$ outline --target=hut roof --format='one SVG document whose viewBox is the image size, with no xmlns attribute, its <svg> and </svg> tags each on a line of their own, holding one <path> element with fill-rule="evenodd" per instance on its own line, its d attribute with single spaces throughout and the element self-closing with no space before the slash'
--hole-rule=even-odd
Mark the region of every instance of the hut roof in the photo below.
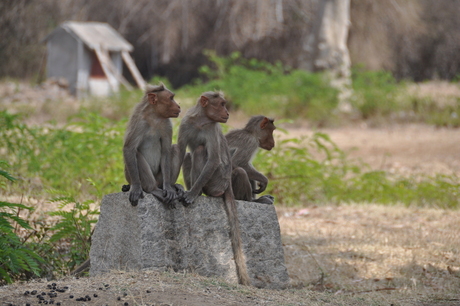
<svg viewBox="0 0 460 306">
<path fill-rule="evenodd" d="M 94 22 L 83 22 L 67 21 L 62 24 L 45 38 L 45 40 L 49 40 L 56 32 L 60 27 L 70 34 L 80 39 L 91 49 L 102 48 L 111 51 L 133 51 L 133 46 L 127 41 L 114 29 L 108 23 Z"/>
</svg>

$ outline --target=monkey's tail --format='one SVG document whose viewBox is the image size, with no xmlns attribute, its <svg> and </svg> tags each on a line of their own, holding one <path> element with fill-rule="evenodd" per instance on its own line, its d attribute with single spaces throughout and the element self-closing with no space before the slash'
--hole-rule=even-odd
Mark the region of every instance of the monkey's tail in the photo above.
<svg viewBox="0 0 460 306">
<path fill-rule="evenodd" d="M 245 257 L 243 251 L 240 228 L 239 223 L 237 212 L 236 203 L 231 186 L 224 193 L 224 204 L 228 219 L 230 228 L 230 235 L 231 241 L 235 262 L 239 283 L 243 285 L 250 285 L 250 279 L 248 275 Z"/>
</svg>

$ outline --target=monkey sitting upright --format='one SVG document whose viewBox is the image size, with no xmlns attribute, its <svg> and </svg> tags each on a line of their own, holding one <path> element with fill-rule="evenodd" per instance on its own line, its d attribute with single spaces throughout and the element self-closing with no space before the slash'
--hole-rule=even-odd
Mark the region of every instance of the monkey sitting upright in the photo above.
<svg viewBox="0 0 460 306">
<path fill-rule="evenodd" d="M 244 128 L 231 131 L 225 135 L 232 157 L 232 165 L 233 169 L 232 184 L 235 199 L 240 200 L 251 201 L 268 204 L 274 204 L 274 197 L 270 195 L 265 195 L 255 200 L 255 194 L 259 194 L 266 189 L 268 182 L 267 177 L 255 169 L 251 162 L 257 152 L 259 147 L 269 151 L 274 147 L 275 143 L 273 133 L 276 128 L 274 124 L 274 120 L 263 116 L 252 116 Z"/>
<path fill-rule="evenodd" d="M 232 246 L 239 282 L 245 285 L 250 285 L 250 281 L 243 252 L 240 229 L 237 214 L 236 203 L 232 189 L 232 172 L 231 159 L 226 139 L 223 134 L 219 123 L 227 122 L 229 115 L 226 106 L 226 101 L 221 93 L 211 92 L 205 92 L 199 98 L 196 105 L 189 110 L 181 121 L 178 137 L 179 161 L 183 161 L 183 173 L 188 191 L 184 193 L 183 200 L 185 205 L 191 205 L 201 193 L 215 197 L 223 197 L 230 228 L 230 234 Z M 191 152 L 186 154 L 187 146 Z"/>
<path fill-rule="evenodd" d="M 140 103 L 135 106 L 128 124 L 124 140 L 123 152 L 125 167 L 125 177 L 130 185 L 123 186 L 122 191 L 130 190 L 129 201 L 134 206 L 138 205 L 138 200 L 143 197 L 143 191 L 152 194 L 166 204 L 174 208 L 173 200 L 177 198 L 176 191 L 173 185 L 177 170 L 173 169 L 174 165 L 179 166 L 177 161 L 171 162 L 178 157 L 171 145 L 172 139 L 172 124 L 170 118 L 178 118 L 181 109 L 174 99 L 174 94 L 162 84 L 156 86 L 148 85 Z"/>
</svg>

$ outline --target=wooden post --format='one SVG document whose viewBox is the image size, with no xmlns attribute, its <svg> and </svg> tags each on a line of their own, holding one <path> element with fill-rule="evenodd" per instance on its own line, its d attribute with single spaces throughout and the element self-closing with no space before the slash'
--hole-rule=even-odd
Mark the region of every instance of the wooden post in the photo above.
<svg viewBox="0 0 460 306">
<path fill-rule="evenodd" d="M 129 53 L 126 51 L 122 51 L 122 57 L 133 76 L 137 84 L 140 89 L 145 90 L 146 84 L 135 64 Z"/>
<path fill-rule="evenodd" d="M 113 90 L 115 90 L 116 86 L 110 80 L 110 75 L 114 76 L 117 80 L 125 86 L 128 90 L 132 90 L 133 88 L 132 87 L 126 79 L 122 76 L 118 70 L 114 65 L 111 60 L 107 50 L 104 50 L 98 47 L 99 48 L 95 48 L 95 51 L 98 58 L 100 62 L 105 74 L 107 75 L 109 82 L 111 85 Z"/>
</svg>

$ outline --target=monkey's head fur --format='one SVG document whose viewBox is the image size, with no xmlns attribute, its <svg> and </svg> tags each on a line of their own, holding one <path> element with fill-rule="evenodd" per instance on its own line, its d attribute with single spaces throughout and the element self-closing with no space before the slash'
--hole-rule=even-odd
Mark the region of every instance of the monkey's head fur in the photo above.
<svg viewBox="0 0 460 306">
<path fill-rule="evenodd" d="M 266 117 L 262 115 L 255 115 L 257 116 L 252 116 L 245 126 L 245 130 L 249 131 L 250 132 L 254 132 L 256 129 L 261 128 L 263 129 L 267 123 L 270 123 L 274 128 L 274 123 L 275 119 Z"/>
<path fill-rule="evenodd" d="M 223 92 L 218 92 L 208 91 L 210 92 L 205 92 L 200 95 L 195 106 L 189 109 L 187 115 L 191 118 L 200 118 L 201 123 L 198 125 L 203 125 L 208 123 L 215 122 L 226 123 L 229 117 L 228 111 L 226 107 L 227 102 L 225 99 Z"/>
<path fill-rule="evenodd" d="M 213 99 L 220 98 L 225 100 L 225 97 L 223 92 L 221 91 L 209 91 L 201 94 L 201 95 L 197 100 L 197 104 L 199 104 L 201 99 L 201 96 L 207 97 L 209 99 Z"/>
<path fill-rule="evenodd" d="M 155 85 L 147 84 L 145 89 L 143 99 L 142 97 L 142 102 L 144 103 L 148 103 L 148 95 L 152 93 L 156 93 L 168 90 L 165 85 L 164 85 L 161 81 L 159 85 Z"/>
</svg>

